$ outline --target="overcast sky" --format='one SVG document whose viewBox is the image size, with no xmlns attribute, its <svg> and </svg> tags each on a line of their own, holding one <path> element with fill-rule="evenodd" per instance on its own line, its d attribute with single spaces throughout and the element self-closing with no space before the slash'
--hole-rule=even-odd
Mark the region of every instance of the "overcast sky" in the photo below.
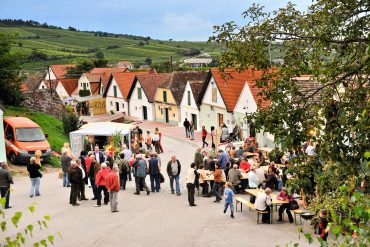
<svg viewBox="0 0 370 247">
<path fill-rule="evenodd" d="M 255 2 L 267 7 L 270 10 L 275 10 L 280 7 L 285 6 L 288 0 L 196 0 L 141 0 L 137 1 L 119 0 L 0 0 L 0 18 L 26 19 L 63 27 L 73 26 L 80 30 L 103 31 L 115 33 L 129 34 L 145 36 L 149 36 L 156 39 L 193 40 L 206 41 L 212 34 L 212 27 L 233 20 L 239 24 L 243 24 L 241 13 Z M 311 5 L 311 0 L 290 0 L 294 3 L 302 10 L 305 10 L 310 3 Z"/>
</svg>

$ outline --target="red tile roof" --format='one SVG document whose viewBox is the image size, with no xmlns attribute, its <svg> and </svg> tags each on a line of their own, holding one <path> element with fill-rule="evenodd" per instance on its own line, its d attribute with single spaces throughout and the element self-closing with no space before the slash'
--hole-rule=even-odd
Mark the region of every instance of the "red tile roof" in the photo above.
<svg viewBox="0 0 370 247">
<path fill-rule="evenodd" d="M 73 95 L 72 94 L 78 86 L 78 78 L 74 78 L 70 79 L 61 79 L 59 80 L 62 85 L 65 89 L 69 96 Z"/>
<path fill-rule="evenodd" d="M 154 101 L 155 95 L 157 89 L 160 85 L 169 83 L 171 80 L 171 73 L 162 73 L 158 74 L 153 74 L 137 75 L 136 78 L 140 83 L 143 90 L 148 99 L 148 101 L 152 103 Z M 130 90 L 133 90 L 134 85 L 132 85 L 132 89 Z"/>
<path fill-rule="evenodd" d="M 95 69 L 91 70 L 89 74 L 100 75 L 102 84 L 104 88 L 107 88 L 108 83 L 111 75 L 112 73 L 121 72 L 125 72 L 128 70 L 125 68 L 93 68 Z"/>
<path fill-rule="evenodd" d="M 249 69 L 244 71 L 239 72 L 233 69 L 227 69 L 223 72 L 220 72 L 217 68 L 212 68 L 210 71 L 216 83 L 226 107 L 229 112 L 233 112 L 244 86 L 246 82 L 247 82 L 254 98 L 254 99 L 258 105 L 258 100 L 262 100 L 260 108 L 264 108 L 268 106 L 271 102 L 261 99 L 263 98 L 257 94 L 263 89 L 256 87 L 256 80 L 261 79 L 262 71 Z"/>
<path fill-rule="evenodd" d="M 115 72 L 117 73 L 112 73 L 112 78 L 113 76 L 115 80 L 119 89 L 121 92 L 125 100 L 127 100 L 129 92 L 131 88 L 135 78 L 135 76 L 140 75 L 148 74 L 148 72 Z M 109 80 L 109 82 L 107 86 L 107 90 L 111 84 L 111 80 Z"/>
<path fill-rule="evenodd" d="M 99 95 L 100 87 L 100 81 L 99 83 L 93 82 L 94 83 L 90 83 L 91 95 Z"/>
<path fill-rule="evenodd" d="M 100 82 L 101 78 L 102 75 L 100 74 L 88 73 L 84 73 L 85 76 L 90 83 L 93 82 Z"/>
<path fill-rule="evenodd" d="M 75 64 L 59 64 L 55 65 L 50 65 L 50 67 L 55 75 L 57 79 L 63 79 L 67 73 L 68 72 L 68 68 L 74 67 L 78 66 Z"/>
</svg>

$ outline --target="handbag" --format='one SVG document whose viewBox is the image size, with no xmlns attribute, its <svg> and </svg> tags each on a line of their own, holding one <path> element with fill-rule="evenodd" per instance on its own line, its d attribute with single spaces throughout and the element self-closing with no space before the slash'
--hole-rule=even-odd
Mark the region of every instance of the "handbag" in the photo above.
<svg viewBox="0 0 370 247">
<path fill-rule="evenodd" d="M 293 199 L 290 203 L 290 210 L 294 210 L 299 209 L 299 206 L 297 201 Z"/>
<path fill-rule="evenodd" d="M 165 181 L 165 179 L 162 173 L 159 173 L 159 181 L 160 183 L 164 183 Z"/>
</svg>

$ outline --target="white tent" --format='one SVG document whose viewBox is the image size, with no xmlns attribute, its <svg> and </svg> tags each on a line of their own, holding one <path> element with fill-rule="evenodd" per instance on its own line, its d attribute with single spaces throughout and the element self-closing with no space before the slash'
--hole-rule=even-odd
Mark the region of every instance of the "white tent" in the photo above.
<svg viewBox="0 0 370 247">
<path fill-rule="evenodd" d="M 70 139 L 71 147 L 73 154 L 78 155 L 80 154 L 84 147 L 84 138 L 87 136 L 112 136 L 119 132 L 121 136 L 121 143 L 125 143 L 124 142 L 125 135 L 127 138 L 129 146 L 130 144 L 130 131 L 135 127 L 131 124 L 126 124 L 111 122 L 94 122 L 96 123 L 91 123 L 84 125 L 78 130 L 70 133 Z"/>
</svg>

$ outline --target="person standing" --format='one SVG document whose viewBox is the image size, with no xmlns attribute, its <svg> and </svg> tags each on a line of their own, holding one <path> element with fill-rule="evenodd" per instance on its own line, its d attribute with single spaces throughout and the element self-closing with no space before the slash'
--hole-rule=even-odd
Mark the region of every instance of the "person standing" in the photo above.
<svg viewBox="0 0 370 247">
<path fill-rule="evenodd" d="M 196 166 L 196 167 L 200 167 L 203 163 L 203 156 L 201 152 L 202 150 L 203 149 L 199 147 L 199 149 L 198 147 L 195 153 L 194 162 Z"/>
<path fill-rule="evenodd" d="M 162 135 L 161 130 L 160 132 L 158 128 L 155 128 L 156 133 L 158 133 L 159 139 L 158 143 L 159 145 L 160 152 L 156 152 L 159 154 L 159 153 L 163 153 L 163 148 L 161 143 L 162 137 Z"/>
<path fill-rule="evenodd" d="M 189 206 L 198 206 L 194 203 L 195 199 L 194 200 L 195 192 L 195 186 L 198 176 L 199 178 L 199 173 L 197 172 L 195 163 L 192 163 L 189 170 L 187 172 L 186 180 L 186 184 L 188 192 L 188 198 Z"/>
<path fill-rule="evenodd" d="M 148 162 L 149 164 L 149 172 L 151 184 L 151 192 L 159 192 L 160 188 L 159 174 L 160 172 L 160 165 L 155 153 L 151 153 L 150 156 L 150 158 Z"/>
<path fill-rule="evenodd" d="M 205 126 L 202 126 L 202 131 L 201 133 L 203 146 L 202 147 L 204 148 L 206 144 L 207 148 L 209 145 L 206 141 L 206 140 L 208 133 L 206 129 L 205 130 Z"/>
<path fill-rule="evenodd" d="M 270 224 L 270 207 L 272 203 L 271 194 L 272 192 L 270 188 L 267 188 L 263 191 L 258 192 L 257 197 L 254 204 L 257 211 L 266 211 L 267 213 L 262 214 L 262 223 L 266 224 Z"/>
<path fill-rule="evenodd" d="M 148 130 L 145 138 L 145 143 L 148 151 L 152 151 L 152 138 L 150 134 L 150 130 L 149 132 Z"/>
<path fill-rule="evenodd" d="M 226 142 L 227 138 L 229 138 L 229 131 L 226 125 L 224 123 L 221 129 L 221 142 Z"/>
<path fill-rule="evenodd" d="M 116 212 L 120 211 L 117 208 L 118 203 L 117 201 L 118 193 L 120 189 L 118 171 L 119 171 L 118 166 L 114 165 L 113 168 L 112 172 L 110 172 L 106 178 L 106 186 L 108 190 L 109 196 L 110 205 L 111 209 L 111 212 Z"/>
<path fill-rule="evenodd" d="M 89 156 L 90 161 L 90 165 L 88 171 L 88 175 L 92 189 L 94 197 L 93 196 L 92 200 L 96 200 L 97 198 L 97 187 L 95 182 L 96 180 L 96 175 L 97 173 L 100 169 L 100 165 L 95 159 L 95 155 L 93 154 Z"/>
<path fill-rule="evenodd" d="M 31 184 L 30 197 L 36 196 L 40 196 L 39 187 L 40 186 L 41 172 L 40 173 L 41 164 L 36 164 L 36 159 L 35 157 L 31 157 L 30 160 L 30 162 L 27 167 L 27 171 L 29 172 L 30 180 L 31 180 Z"/>
<path fill-rule="evenodd" d="M 99 149 L 99 147 L 97 144 L 94 148 L 94 150 L 95 160 L 100 164 L 102 164 L 105 160 L 103 152 L 102 153 Z"/>
<path fill-rule="evenodd" d="M 88 153 L 89 151 L 93 152 L 94 150 L 95 145 L 94 140 L 94 138 L 93 137 L 89 137 L 88 142 L 85 147 L 85 151 Z"/>
<path fill-rule="evenodd" d="M 227 168 L 227 164 L 229 160 L 228 154 L 224 151 L 223 150 L 219 150 L 218 153 L 218 162 L 220 165 L 222 170 L 225 170 Z"/>
<path fill-rule="evenodd" d="M 128 173 L 131 169 L 130 165 L 129 167 L 129 163 L 125 158 L 124 153 L 121 152 L 119 155 L 120 159 L 117 161 L 116 162 L 117 167 L 118 165 L 119 175 L 120 187 L 122 190 L 126 190 L 126 185 L 128 174 Z"/>
<path fill-rule="evenodd" d="M 104 153 L 104 158 L 105 162 L 108 162 L 108 165 L 111 170 L 113 167 L 114 161 L 111 155 L 110 156 L 110 152 L 109 150 L 105 150 Z"/>
<path fill-rule="evenodd" d="M 87 178 L 86 167 L 82 164 L 82 160 L 78 159 L 77 158 L 76 163 L 78 169 L 77 170 L 79 177 L 79 187 L 78 198 L 80 201 L 83 200 L 88 200 L 85 195 L 85 182 L 87 185 Z"/>
<path fill-rule="evenodd" d="M 134 168 L 134 173 L 136 185 L 136 192 L 133 194 L 138 195 L 140 195 L 140 189 L 141 187 L 145 189 L 147 191 L 147 195 L 151 194 L 150 193 L 150 191 L 146 184 L 145 180 L 146 174 L 147 165 L 145 160 L 143 159 L 141 154 L 137 154 L 136 156 L 136 160 L 133 166 Z"/>
<path fill-rule="evenodd" d="M 167 166 L 167 173 L 170 179 L 170 184 L 171 192 L 173 195 L 175 190 L 174 189 L 173 184 L 174 180 L 176 184 L 176 193 L 179 197 L 181 195 L 179 182 L 181 170 L 181 165 L 179 161 L 178 159 L 177 161 L 175 154 L 168 163 Z"/>
<path fill-rule="evenodd" d="M 222 199 L 220 195 L 219 194 L 219 189 L 221 188 L 222 184 L 222 171 L 219 163 L 216 163 L 215 167 L 215 171 L 213 172 L 214 178 L 214 182 L 212 190 L 212 193 L 216 196 L 216 200 L 213 202 L 220 202 Z"/>
<path fill-rule="evenodd" d="M 97 186 L 97 204 L 93 206 L 96 207 L 100 207 L 102 198 L 101 192 L 103 192 L 104 196 L 104 204 L 107 205 L 108 205 L 109 200 L 109 196 L 108 191 L 106 185 L 106 177 L 107 177 L 109 173 L 109 169 L 106 168 L 108 167 L 106 162 L 104 162 L 101 164 L 101 168 L 99 171 L 96 175 L 96 180 L 95 182 Z"/>
<path fill-rule="evenodd" d="M 233 165 L 233 169 L 230 170 L 228 174 L 228 181 L 231 185 L 230 188 L 232 188 L 233 187 L 235 192 L 238 193 L 240 190 L 241 192 L 241 180 L 242 176 L 241 171 L 237 169 L 239 165 L 235 164 Z"/>
<path fill-rule="evenodd" d="M 13 184 L 14 184 L 13 178 L 9 170 L 8 164 L 6 162 L 2 162 L 1 164 L 0 175 L 0 192 L 1 198 L 5 198 L 5 203 L 4 208 L 7 209 L 11 208 L 10 204 L 9 206 L 10 196 L 10 185 Z"/>
<path fill-rule="evenodd" d="M 153 137 L 153 143 L 155 150 L 155 152 L 159 154 L 160 153 L 160 149 L 159 144 L 160 146 L 159 141 L 159 136 L 158 132 L 155 132 L 154 136 Z"/>
<path fill-rule="evenodd" d="M 228 181 L 225 185 L 224 196 L 225 198 L 224 211 L 225 214 L 227 210 L 230 205 L 231 217 L 232 218 L 234 218 L 234 207 L 233 203 L 234 199 L 234 193 L 231 189 L 232 184 L 229 182 Z"/>
<path fill-rule="evenodd" d="M 128 148 L 126 145 L 123 145 L 123 151 L 122 151 L 124 154 L 124 159 L 125 159 L 129 162 L 132 157 L 132 151 L 129 149 Z M 127 177 L 126 182 L 128 178 L 129 181 L 132 181 L 131 172 L 131 166 L 128 168 L 130 168 L 128 172 L 127 173 Z"/>
<path fill-rule="evenodd" d="M 193 122 L 191 121 L 190 120 L 189 128 L 190 136 L 190 140 L 194 140 L 194 129 L 195 127 Z"/>
<path fill-rule="evenodd" d="M 73 206 L 78 206 L 81 205 L 77 203 L 77 199 L 79 191 L 80 184 L 80 180 L 78 172 L 76 163 L 75 161 L 71 161 L 71 165 L 68 169 L 68 172 L 70 180 L 71 187 L 70 196 L 70 204 Z"/>
<path fill-rule="evenodd" d="M 190 123 L 189 122 L 187 119 L 186 117 L 183 123 L 183 125 L 185 129 L 186 138 L 189 138 L 190 137 L 189 130 Z"/>
<path fill-rule="evenodd" d="M 63 187 L 70 187 L 70 184 L 68 174 L 68 169 L 70 168 L 72 159 L 68 154 L 68 150 L 67 149 L 63 149 L 62 155 L 61 158 L 61 165 L 63 173 Z"/>
</svg>

